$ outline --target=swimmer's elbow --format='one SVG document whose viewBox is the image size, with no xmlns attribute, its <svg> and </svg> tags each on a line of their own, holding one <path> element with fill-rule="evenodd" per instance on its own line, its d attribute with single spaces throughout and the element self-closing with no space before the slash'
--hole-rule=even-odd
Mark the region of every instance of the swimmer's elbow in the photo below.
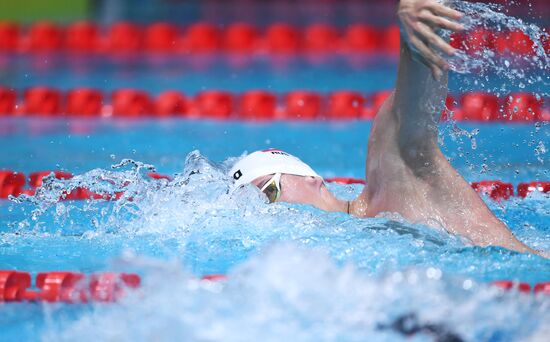
<svg viewBox="0 0 550 342">
<path fill-rule="evenodd" d="M 438 149 L 438 145 L 426 137 L 420 136 L 415 137 L 408 134 L 400 134 L 398 144 L 400 156 L 407 167 L 412 170 L 417 177 L 424 178 L 433 174 L 438 164 L 436 159 L 439 154 L 437 153 Z"/>
</svg>

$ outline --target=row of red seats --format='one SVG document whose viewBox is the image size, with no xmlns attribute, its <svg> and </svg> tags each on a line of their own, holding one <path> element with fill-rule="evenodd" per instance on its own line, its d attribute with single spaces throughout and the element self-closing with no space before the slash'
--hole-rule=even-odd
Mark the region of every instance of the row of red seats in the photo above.
<svg viewBox="0 0 550 342">
<path fill-rule="evenodd" d="M 104 32 L 93 22 L 76 22 L 65 27 L 49 22 L 39 22 L 32 24 L 25 33 L 18 24 L 10 22 L 0 22 L 0 51 L 40 52 L 65 50 L 74 52 L 99 53 L 123 53 L 144 51 L 169 53 L 178 52 L 206 52 L 223 51 L 245 53 L 253 52 L 294 53 L 299 51 L 315 53 L 340 51 L 361 52 L 380 50 L 395 53 L 399 51 L 400 34 L 398 26 L 393 26 L 383 29 L 361 24 L 350 25 L 341 32 L 338 28 L 327 24 L 314 24 L 302 29 L 283 23 L 276 23 L 267 27 L 264 32 L 258 28 L 245 23 L 235 23 L 222 28 L 210 23 L 201 22 L 190 25 L 184 28 L 165 22 L 161 22 L 143 26 L 128 22 L 118 22 L 111 25 Z"/>
<path fill-rule="evenodd" d="M 71 90 L 64 94 L 57 89 L 45 87 L 35 87 L 25 90 L 19 104 L 16 90 L 0 87 L 0 115 L 24 115 L 94 117 L 104 116 L 127 117 L 139 117 L 144 116 L 165 117 L 174 116 L 192 118 L 223 119 L 256 119 L 261 120 L 284 119 L 299 119 L 310 120 L 322 118 L 333 119 L 372 119 L 381 105 L 392 92 L 382 91 L 365 96 L 361 92 L 342 90 L 332 92 L 326 96 L 318 92 L 302 90 L 292 91 L 284 95 L 281 105 L 277 94 L 262 90 L 251 90 L 238 95 L 226 91 L 216 90 L 203 91 L 192 97 L 177 91 L 166 91 L 154 97 L 144 91 L 133 89 L 121 89 L 113 91 L 110 97 L 110 104 L 106 104 L 104 95 L 99 89 L 79 88 Z M 480 121 L 500 121 L 529 122 L 550 120 L 550 113 L 544 106 L 543 98 L 534 94 L 523 92 L 513 93 L 500 100 L 496 95 L 480 92 L 472 92 L 461 95 L 457 106 L 453 96 L 447 98 L 447 107 L 453 111 L 453 120 Z"/>
<path fill-rule="evenodd" d="M 51 174 L 52 171 L 44 171 L 31 173 L 28 179 L 30 188 L 25 190 L 26 180 L 24 174 L 8 170 L 0 170 L 0 198 L 7 198 L 9 195 L 18 196 L 22 194 L 34 195 L 37 187 L 43 185 L 43 178 Z M 495 200 L 504 200 L 508 199 L 514 195 L 514 188 L 512 184 L 499 181 L 494 181 L 489 180 L 472 183 L 472 187 L 480 193 L 484 193 Z M 532 192 L 550 193 L 550 182 L 536 181 L 535 182 L 521 183 L 517 186 L 517 194 L 521 197 L 525 197 Z M 63 199 L 70 200 L 97 199 L 118 199 L 123 193 L 116 193 L 113 198 L 107 198 L 103 195 L 94 193 L 86 189 L 81 188 L 73 190 L 71 193 L 65 195 Z M 359 179 L 347 177 L 335 177 L 324 179 L 328 182 L 333 182 L 343 184 L 365 184 L 364 179 Z M 64 171 L 53 171 L 53 173 L 57 179 L 68 179 L 72 178 L 72 174 Z M 150 173 L 147 175 L 153 179 L 164 179 L 171 180 L 170 176 L 154 173 Z"/>
<path fill-rule="evenodd" d="M 202 22 L 189 25 L 185 29 L 169 23 L 161 22 L 143 26 L 128 22 L 119 22 L 112 25 L 102 34 L 101 30 L 95 23 L 83 21 L 74 23 L 64 27 L 48 22 L 38 22 L 31 25 L 27 32 L 23 33 L 19 25 L 11 22 L 0 22 L 0 51 L 19 51 L 24 52 L 55 51 L 62 50 L 91 53 L 95 52 L 122 53 L 144 51 L 157 52 L 211 52 L 215 51 L 292 53 L 301 51 L 315 53 L 324 53 L 337 51 L 348 52 L 366 52 L 375 50 L 398 53 L 400 41 L 399 28 L 396 24 L 382 30 L 363 24 L 350 25 L 342 31 L 328 24 L 314 24 L 301 29 L 285 23 L 276 23 L 267 27 L 264 32 L 254 26 L 244 23 L 234 23 L 222 29 L 213 24 Z M 507 51 L 524 55 L 533 55 L 533 40 L 521 31 L 504 31 L 496 32 L 481 28 L 462 34 L 453 35 L 452 44 L 456 47 L 472 52 L 487 48 L 502 53 Z M 550 49 L 550 39 L 541 42 L 548 53 Z"/>
<path fill-rule="evenodd" d="M 83 273 L 67 272 L 56 272 L 38 273 L 35 279 L 35 290 L 30 289 L 32 284 L 29 272 L 20 272 L 12 270 L 0 270 L 0 302 L 39 301 L 56 302 L 60 301 L 72 303 L 80 303 L 92 301 L 103 302 L 113 302 L 120 298 L 124 293 L 124 288 L 139 288 L 141 281 L 139 276 L 135 274 L 116 273 L 110 272 L 93 274 L 87 278 Z"/>
<path fill-rule="evenodd" d="M 0 302 L 43 301 L 51 302 L 84 303 L 92 301 L 97 302 L 113 302 L 123 297 L 125 289 L 137 289 L 141 283 L 141 278 L 135 274 L 116 273 L 110 272 L 93 274 L 87 278 L 83 273 L 73 272 L 50 272 L 38 273 L 35 279 L 35 290 L 30 289 L 32 284 L 29 272 L 20 272 L 13 270 L 0 270 Z M 531 286 L 527 283 L 503 280 L 491 282 L 491 285 L 507 290 L 514 290 L 524 293 L 531 293 Z M 532 290 L 536 294 L 550 294 L 550 282 L 536 283 Z M 222 281 L 227 280 L 226 275 L 214 274 L 202 277 L 202 281 Z"/>
</svg>

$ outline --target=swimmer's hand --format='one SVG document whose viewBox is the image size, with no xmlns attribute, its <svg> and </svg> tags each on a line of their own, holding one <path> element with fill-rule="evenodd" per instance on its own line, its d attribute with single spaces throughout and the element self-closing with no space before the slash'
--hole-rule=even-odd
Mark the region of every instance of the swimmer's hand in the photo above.
<svg viewBox="0 0 550 342">
<path fill-rule="evenodd" d="M 456 50 L 451 46 L 435 32 L 439 29 L 446 29 L 452 31 L 460 31 L 464 29 L 462 25 L 456 22 L 462 18 L 462 13 L 444 5 L 435 0 L 401 0 L 398 7 L 398 14 L 401 24 L 403 38 L 407 41 L 410 49 L 414 51 L 416 55 L 431 71 L 434 79 L 439 80 L 448 68 L 448 64 L 439 54 L 444 53 L 450 56 L 454 55 Z"/>
</svg>

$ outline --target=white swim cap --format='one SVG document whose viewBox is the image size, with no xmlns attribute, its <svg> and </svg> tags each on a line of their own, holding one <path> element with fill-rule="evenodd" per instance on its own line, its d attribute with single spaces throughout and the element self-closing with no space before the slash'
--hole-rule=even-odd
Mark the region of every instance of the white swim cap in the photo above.
<svg viewBox="0 0 550 342">
<path fill-rule="evenodd" d="M 268 149 L 270 150 L 257 151 L 250 154 L 239 160 L 231 169 L 229 175 L 234 181 L 234 187 L 238 187 L 244 184 L 249 183 L 259 177 L 276 173 L 282 173 L 303 176 L 307 176 L 320 177 L 312 168 L 296 157 L 289 154 L 283 151 L 275 149 Z"/>
</svg>

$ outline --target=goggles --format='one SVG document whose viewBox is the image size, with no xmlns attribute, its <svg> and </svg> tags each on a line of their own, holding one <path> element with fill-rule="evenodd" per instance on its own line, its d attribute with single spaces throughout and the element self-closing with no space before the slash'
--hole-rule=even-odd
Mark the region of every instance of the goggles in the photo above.
<svg viewBox="0 0 550 342">
<path fill-rule="evenodd" d="M 273 177 L 267 181 L 264 185 L 260 190 L 266 195 L 270 203 L 276 202 L 280 197 L 281 192 L 280 181 L 282 173 L 275 173 Z"/>
</svg>

